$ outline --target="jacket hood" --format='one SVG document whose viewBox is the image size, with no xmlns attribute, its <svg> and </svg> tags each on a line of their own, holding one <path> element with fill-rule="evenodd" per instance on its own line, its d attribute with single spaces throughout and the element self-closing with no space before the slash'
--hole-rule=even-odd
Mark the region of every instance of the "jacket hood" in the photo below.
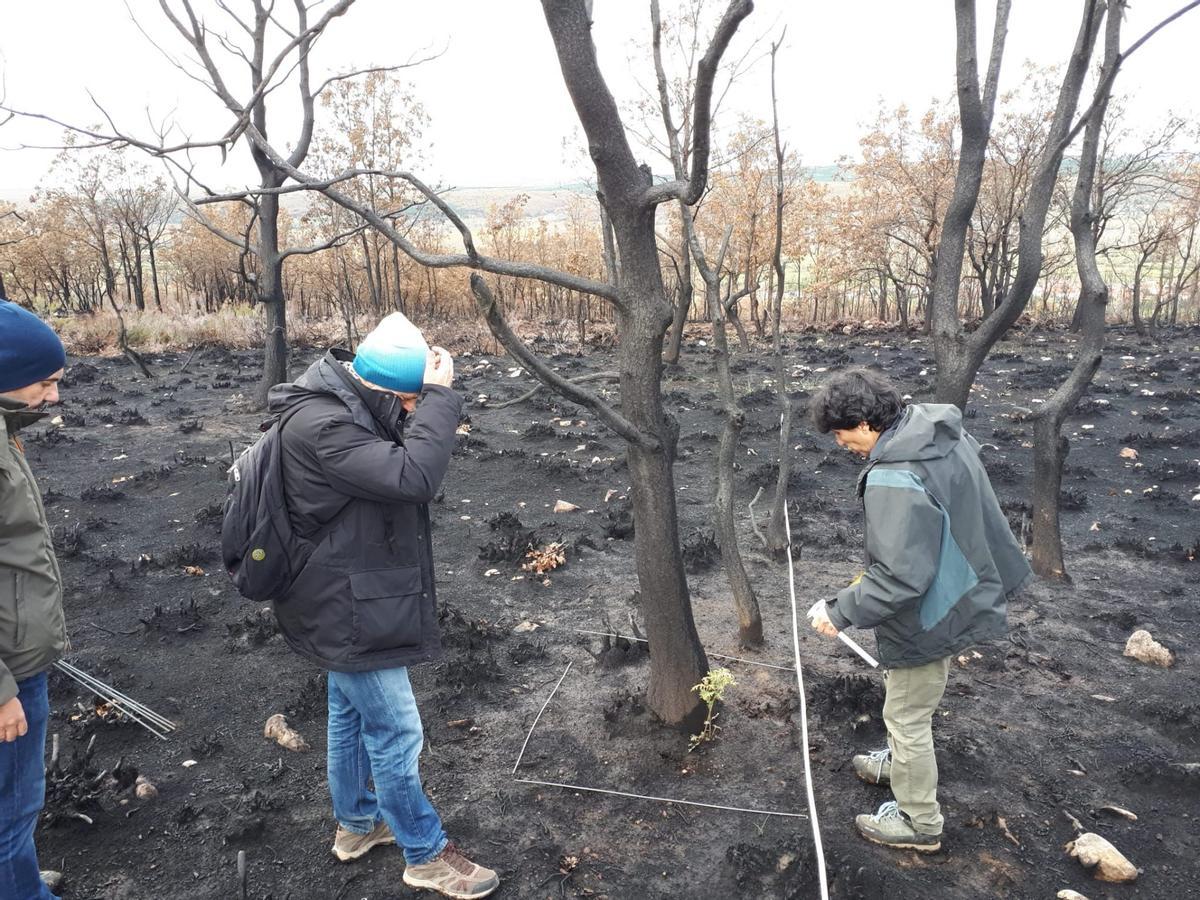
<svg viewBox="0 0 1200 900">
<path fill-rule="evenodd" d="M 870 457 L 873 461 L 886 462 L 922 461 L 942 458 L 948 455 L 962 438 L 962 413 L 954 404 L 912 404 L 907 406 L 899 421 L 881 436 Z"/>
<path fill-rule="evenodd" d="M 350 410 L 355 424 L 372 431 L 379 432 L 382 426 L 388 437 L 398 441 L 405 413 L 398 398 L 380 391 L 373 390 L 357 382 L 346 369 L 343 363 L 353 361 L 353 355 L 342 349 L 334 348 L 316 361 L 294 382 L 277 385 L 271 388 L 268 394 L 267 409 L 274 414 L 281 414 L 296 404 L 318 395 L 328 395 L 337 398 Z"/>
</svg>

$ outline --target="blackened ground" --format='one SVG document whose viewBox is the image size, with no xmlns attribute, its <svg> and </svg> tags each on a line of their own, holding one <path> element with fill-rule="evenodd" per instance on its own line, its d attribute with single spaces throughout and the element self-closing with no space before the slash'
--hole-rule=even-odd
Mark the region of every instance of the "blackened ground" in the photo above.
<svg viewBox="0 0 1200 900">
<path fill-rule="evenodd" d="M 510 774 L 530 724 L 569 661 L 575 662 L 529 743 L 518 776 L 778 812 L 806 812 L 795 683 L 789 670 L 728 662 L 738 681 L 720 710 L 720 740 L 689 755 L 686 737 L 655 725 L 640 701 L 648 660 L 636 643 L 604 640 L 578 631 L 640 628 L 626 473 L 620 445 L 590 414 L 545 394 L 504 410 L 487 409 L 532 385 L 509 360 L 477 354 L 456 361 L 470 421 L 434 512 L 446 659 L 412 673 L 428 734 L 422 774 L 449 831 L 471 854 L 501 871 L 504 897 L 814 897 L 816 865 L 806 819 L 708 810 L 520 784 Z M 1063 500 L 1071 584 L 1038 584 L 1011 609 L 1011 637 L 957 663 L 935 726 L 947 827 L 943 852 L 929 857 L 892 853 L 857 839 L 851 820 L 890 796 L 855 780 L 847 764 L 853 751 L 882 746 L 879 679 L 838 643 L 802 635 L 816 791 L 834 897 L 1045 898 L 1068 886 L 1093 897 L 1180 897 L 1195 893 L 1200 781 L 1195 633 L 1200 620 L 1200 411 L 1200 335 L 1193 330 L 1156 345 L 1116 333 L 1097 381 L 1066 429 L 1072 442 Z M 122 359 L 73 359 L 63 388 L 62 425 L 39 426 L 26 436 L 64 563 L 73 661 L 178 721 L 182 729 L 166 743 L 105 714 L 58 672 L 52 678 L 53 721 L 62 749 L 38 840 L 44 865 L 66 871 L 65 898 L 227 898 L 237 896 L 236 852 L 247 851 L 250 898 L 406 898 L 400 852 L 383 849 L 350 866 L 329 855 L 333 829 L 324 772 L 324 676 L 285 648 L 269 612 L 239 599 L 222 573 L 216 549 L 226 466 L 261 420 L 241 403 L 258 378 L 254 355 L 207 349 L 152 359 L 156 381 L 139 381 Z M 677 469 L 681 538 L 688 544 L 697 624 L 709 651 L 789 667 L 791 646 L 786 570 L 759 553 L 744 510 L 758 485 L 774 485 L 778 414 L 765 354 L 735 360 L 737 391 L 748 399 L 737 485 L 743 547 L 763 611 L 768 643 L 761 652 L 738 651 L 734 611 L 711 540 L 712 457 L 720 422 L 708 353 L 695 333 L 664 387 L 682 431 Z M 1074 344 L 1060 335 L 1034 333 L 998 347 L 979 378 L 967 425 L 983 443 L 995 486 L 1019 533 L 1027 514 L 1032 413 L 1066 371 Z M 802 549 L 796 571 L 802 609 L 846 583 L 860 568 L 861 516 L 852 491 L 859 463 L 801 424 L 794 435 L 793 530 Z M 918 400 L 929 399 L 933 376 L 928 342 L 892 333 L 788 338 L 797 408 L 827 369 L 850 361 L 880 366 Z M 1095 883 L 1061 848 L 1074 835 L 1064 810 L 1113 841 L 1144 873 L 1131 888 Z M 1130 631 L 1143 626 L 1179 654 L 1174 670 L 1149 669 L 1120 655 Z M 282 711 L 314 748 L 293 754 L 262 738 L 263 722 Z M 539 577 L 520 568 L 528 543 L 563 543 L 566 564 Z M 552 357 L 566 376 L 612 367 L 609 350 Z M 130 784 L 138 773 L 158 784 L 158 799 L 138 801 Z M 1137 812 L 1135 823 L 1100 811 L 1111 803 Z M 317 354 L 296 352 L 295 372 Z M 580 508 L 555 515 L 558 499 Z"/>
</svg>

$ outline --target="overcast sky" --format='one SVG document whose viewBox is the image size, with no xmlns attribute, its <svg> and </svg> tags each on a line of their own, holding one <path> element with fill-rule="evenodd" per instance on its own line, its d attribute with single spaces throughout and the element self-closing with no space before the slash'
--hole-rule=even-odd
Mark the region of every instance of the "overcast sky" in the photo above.
<svg viewBox="0 0 1200 900">
<path fill-rule="evenodd" d="M 361 0 L 335 24 L 316 54 L 317 68 L 325 73 L 372 64 L 398 62 L 431 48 L 446 48 L 438 59 L 408 73 L 431 118 L 428 134 L 432 147 L 425 171 L 428 180 L 460 186 L 544 186 L 591 177 L 579 152 L 579 132 L 537 0 Z M 950 0 L 843 0 L 839 1 L 759 0 L 729 53 L 741 53 L 756 36 L 788 33 L 779 64 L 780 115 L 788 142 L 808 165 L 830 164 L 855 151 L 864 123 L 873 119 L 880 100 L 923 108 L 935 97 L 950 97 L 954 88 L 953 6 Z M 219 135 L 229 121 L 213 98 L 171 66 L 132 22 L 123 0 L 4 0 L 0 14 L 0 58 L 9 105 L 76 122 L 99 122 L 90 91 L 124 128 L 148 134 L 147 112 L 157 120 L 171 115 L 197 138 Z M 1172 111 L 1195 116 L 1200 17 L 1199 10 L 1168 27 L 1128 61 L 1119 78 L 1118 92 L 1134 95 L 1134 124 L 1148 128 Z M 1013 0 L 1002 88 L 1018 82 L 1024 59 L 1047 65 L 1064 62 L 1073 41 L 1082 0 Z M 647 0 L 595 0 L 595 38 L 610 87 L 621 102 L 632 100 L 640 91 L 630 59 L 650 31 Z M 59 129 L 19 120 L 0 128 L 0 197 L 15 199 L 27 194 L 44 175 L 52 154 L 14 147 L 58 141 Z M 734 88 L 725 105 L 726 122 L 735 113 L 769 117 L 768 66 L 764 60 Z M 179 38 L 167 27 L 156 0 L 127 0 L 141 24 L 169 53 L 185 55 Z M 1126 45 L 1178 6 L 1183 0 L 1139 0 L 1127 14 Z M 210 162 L 207 173 L 219 185 L 234 186 L 251 177 L 244 149 L 221 168 Z M 986 59 L 994 3 L 980 0 L 980 53 Z M 294 123 L 280 115 L 271 136 L 283 143 L 294 130 Z M 222 15 L 205 0 L 196 1 L 218 23 Z M 235 9 L 248 6 L 247 0 L 228 0 Z"/>
</svg>

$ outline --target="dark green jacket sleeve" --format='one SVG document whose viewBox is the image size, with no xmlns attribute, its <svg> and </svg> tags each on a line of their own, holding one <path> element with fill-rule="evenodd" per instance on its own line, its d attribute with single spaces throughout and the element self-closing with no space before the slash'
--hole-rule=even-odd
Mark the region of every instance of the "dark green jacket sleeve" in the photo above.
<svg viewBox="0 0 1200 900">
<path fill-rule="evenodd" d="M 929 588 L 937 572 L 941 548 L 943 513 L 916 480 L 906 471 L 876 469 L 869 475 L 864 495 L 866 546 L 868 567 L 858 583 L 841 591 L 828 608 L 829 618 L 839 630 L 851 626 L 863 629 L 872 628 L 904 611 L 919 600 Z"/>
</svg>

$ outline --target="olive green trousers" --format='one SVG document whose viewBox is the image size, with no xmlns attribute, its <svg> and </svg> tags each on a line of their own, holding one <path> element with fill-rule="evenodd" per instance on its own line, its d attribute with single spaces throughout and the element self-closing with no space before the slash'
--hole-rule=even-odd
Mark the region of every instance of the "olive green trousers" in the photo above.
<svg viewBox="0 0 1200 900">
<path fill-rule="evenodd" d="M 921 666 L 888 670 L 884 675 L 885 693 L 883 716 L 891 752 L 891 789 L 900 809 L 910 820 L 915 830 L 925 834 L 941 834 L 943 819 L 937 797 L 938 772 L 932 733 L 932 717 L 945 692 L 950 664 L 950 656 Z"/>
</svg>

